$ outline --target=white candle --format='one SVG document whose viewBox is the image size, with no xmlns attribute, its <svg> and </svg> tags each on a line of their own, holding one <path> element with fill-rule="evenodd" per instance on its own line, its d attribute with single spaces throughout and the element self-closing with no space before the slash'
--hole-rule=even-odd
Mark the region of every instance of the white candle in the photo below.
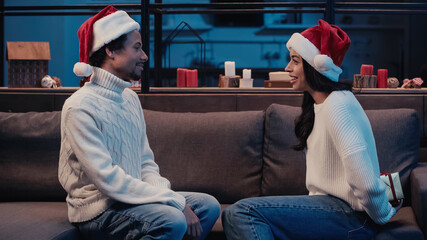
<svg viewBox="0 0 427 240">
<path fill-rule="evenodd" d="M 247 79 L 241 78 L 243 79 L 239 79 L 239 88 L 252 88 L 253 86 L 253 79 Z"/>
<path fill-rule="evenodd" d="M 235 72 L 235 62 L 233 61 L 226 61 L 224 65 L 225 65 L 225 76 L 227 76 L 231 77 L 236 75 Z"/>
<path fill-rule="evenodd" d="M 243 79 L 251 79 L 251 69 L 243 69 Z"/>
</svg>

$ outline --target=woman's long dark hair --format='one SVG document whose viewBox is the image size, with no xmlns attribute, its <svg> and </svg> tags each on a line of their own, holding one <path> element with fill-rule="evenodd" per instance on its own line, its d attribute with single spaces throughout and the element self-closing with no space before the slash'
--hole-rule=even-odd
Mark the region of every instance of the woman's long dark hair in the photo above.
<svg viewBox="0 0 427 240">
<path fill-rule="evenodd" d="M 314 104 L 315 102 L 313 98 L 308 92 L 304 92 L 302 107 L 302 111 L 301 115 L 296 118 L 295 123 L 295 133 L 299 142 L 298 144 L 291 147 L 295 150 L 299 151 L 304 150 L 307 146 L 307 140 L 313 128 L 315 115 L 314 112 Z M 320 73 L 316 70 L 308 63 L 302 58 L 305 76 L 307 83 L 312 90 L 329 93 L 336 91 L 351 90 L 352 86 L 347 83 L 338 82 L 334 82 L 329 79 Z"/>
<path fill-rule="evenodd" d="M 110 51 L 115 51 L 120 50 L 124 48 L 124 44 L 127 39 L 127 34 L 123 34 L 118 38 L 105 45 L 93 53 L 89 58 L 89 65 L 96 67 L 101 67 L 104 62 L 106 58 L 106 51 L 107 47 Z M 82 87 L 85 83 L 89 81 L 89 77 L 85 77 L 80 80 L 80 87 Z"/>
</svg>

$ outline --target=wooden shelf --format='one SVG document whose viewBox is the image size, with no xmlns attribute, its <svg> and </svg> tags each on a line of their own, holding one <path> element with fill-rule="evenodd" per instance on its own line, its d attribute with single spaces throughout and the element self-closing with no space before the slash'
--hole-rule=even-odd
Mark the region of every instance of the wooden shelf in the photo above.
<svg viewBox="0 0 427 240">
<path fill-rule="evenodd" d="M 302 92 L 293 90 L 292 88 L 266 88 L 262 87 L 244 88 L 230 88 L 208 87 L 200 87 L 196 88 L 184 87 L 180 88 L 174 87 L 150 87 L 150 93 L 157 94 L 155 93 L 180 94 L 190 94 L 199 93 L 203 94 L 216 93 L 231 93 L 254 94 L 289 94 L 302 93 Z M 404 89 L 400 88 L 392 89 L 364 88 L 359 89 L 353 89 L 354 94 L 427 94 L 427 88 L 415 89 Z M 78 90 L 80 87 L 72 87 L 50 88 L 16 88 L 0 87 L 0 92 L 11 92 L 34 93 L 72 93 Z M 133 90 L 139 93 L 141 91 L 137 88 L 133 88 Z"/>
<path fill-rule="evenodd" d="M 262 87 L 246 88 L 227 88 L 209 87 L 191 88 L 161 87 L 150 87 L 150 93 L 167 93 L 171 94 L 174 93 L 178 94 L 191 93 L 246 93 L 266 94 L 271 93 L 287 93 L 294 94 L 303 92 L 293 90 L 292 88 L 266 88 Z M 400 88 L 392 89 L 365 88 L 364 88 L 359 89 L 353 89 L 354 93 L 359 94 L 427 94 L 427 88 L 415 89 L 404 89 Z"/>
</svg>

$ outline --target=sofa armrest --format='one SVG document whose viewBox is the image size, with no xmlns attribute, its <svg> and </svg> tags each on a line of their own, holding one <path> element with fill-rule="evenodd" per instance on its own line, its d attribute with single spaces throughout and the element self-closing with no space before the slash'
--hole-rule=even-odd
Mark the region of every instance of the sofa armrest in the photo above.
<svg viewBox="0 0 427 240">
<path fill-rule="evenodd" d="M 412 205 L 418 224 L 426 236 L 427 233 L 427 162 L 420 162 L 413 170 L 410 177 L 411 183 L 411 191 Z"/>
</svg>

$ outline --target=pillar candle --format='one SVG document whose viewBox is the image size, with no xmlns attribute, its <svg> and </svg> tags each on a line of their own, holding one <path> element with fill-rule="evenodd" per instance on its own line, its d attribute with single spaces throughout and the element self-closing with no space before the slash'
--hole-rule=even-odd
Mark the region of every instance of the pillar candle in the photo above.
<svg viewBox="0 0 427 240">
<path fill-rule="evenodd" d="M 187 70 L 186 73 L 186 86 L 189 87 L 198 87 L 198 70 L 196 69 L 192 70 Z"/>
<path fill-rule="evenodd" d="M 373 75 L 374 66 L 372 65 L 363 64 L 362 63 L 361 68 L 360 74 L 363 75 Z"/>
<path fill-rule="evenodd" d="M 181 68 L 177 68 L 177 87 L 186 87 L 186 69 Z"/>
<path fill-rule="evenodd" d="M 227 76 L 231 77 L 236 75 L 235 72 L 235 62 L 233 61 L 226 61 L 224 65 L 225 67 L 225 76 Z"/>
<path fill-rule="evenodd" d="M 243 79 L 251 79 L 251 69 L 243 69 Z"/>
<path fill-rule="evenodd" d="M 252 88 L 253 86 L 253 79 L 249 78 L 248 79 L 242 78 L 244 79 L 239 79 L 239 88 Z"/>
<path fill-rule="evenodd" d="M 377 74 L 378 84 L 378 88 L 386 88 L 388 87 L 387 83 L 388 75 L 388 70 L 386 69 L 378 69 Z"/>
</svg>

